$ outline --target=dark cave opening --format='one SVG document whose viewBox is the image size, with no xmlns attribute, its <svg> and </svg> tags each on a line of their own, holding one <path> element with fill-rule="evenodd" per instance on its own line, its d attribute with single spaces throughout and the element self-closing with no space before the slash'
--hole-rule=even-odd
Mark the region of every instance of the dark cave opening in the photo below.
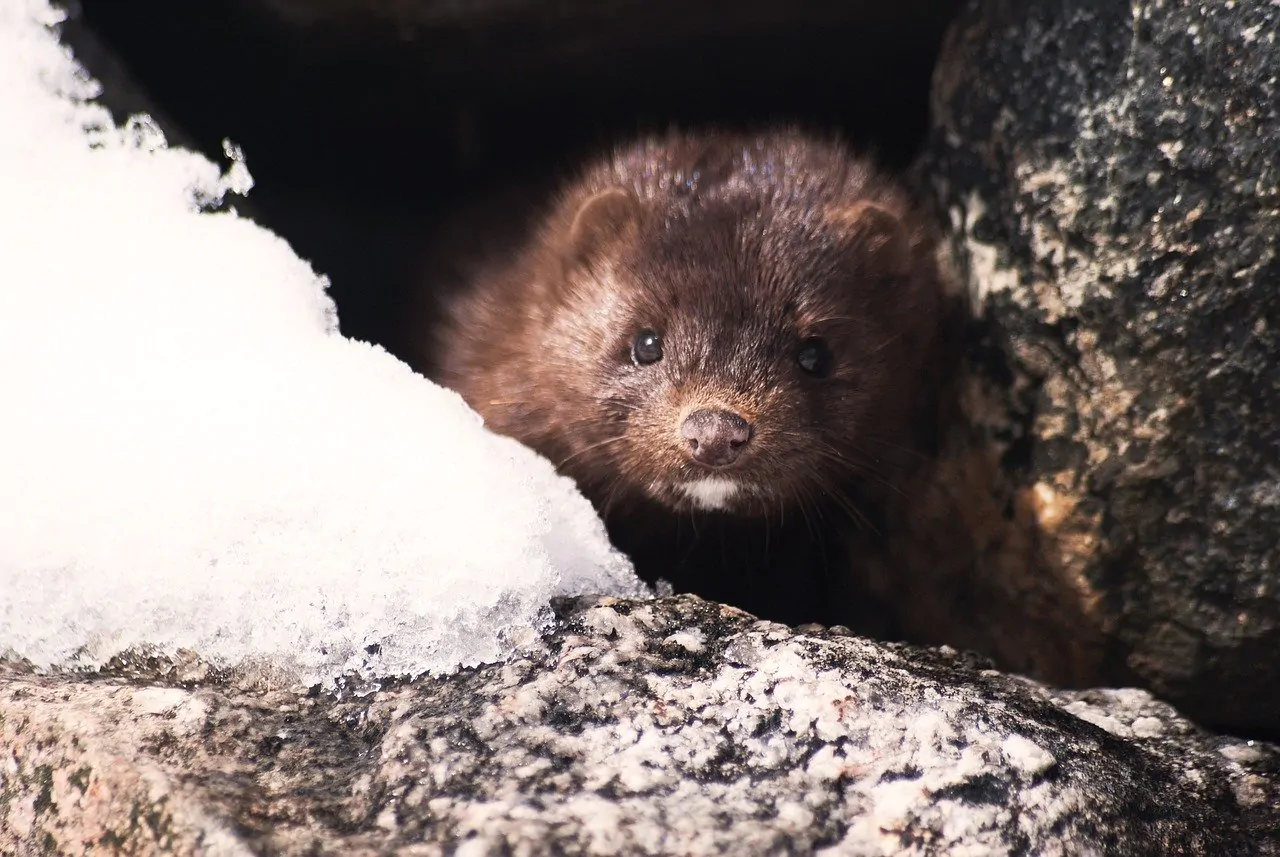
<svg viewBox="0 0 1280 857">
<path fill-rule="evenodd" d="M 330 278 L 344 334 L 397 349 L 390 332 L 420 248 L 441 217 L 483 189 L 520 177 L 568 167 L 583 154 L 645 130 L 681 125 L 746 125 L 785 121 L 839 134 L 896 168 L 909 164 L 925 134 L 930 78 L 946 25 L 960 0 L 909 0 L 893 5 L 825 0 L 714 2 L 688 7 L 674 1 L 480 0 L 465 5 L 434 0 L 295 2 L 291 0 L 211 0 L 197 4 L 161 0 L 77 0 L 66 37 L 74 48 L 82 25 L 120 62 L 163 117 L 166 130 L 221 162 L 224 137 L 241 146 L 257 184 L 242 209 L 289 241 L 298 253 Z M 118 113 L 138 108 L 107 92 L 103 99 Z"/>
</svg>

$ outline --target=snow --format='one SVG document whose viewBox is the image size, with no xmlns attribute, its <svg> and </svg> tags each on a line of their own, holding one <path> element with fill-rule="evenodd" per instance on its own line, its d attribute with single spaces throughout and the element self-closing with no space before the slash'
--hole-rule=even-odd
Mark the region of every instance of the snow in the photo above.
<svg viewBox="0 0 1280 857">
<path fill-rule="evenodd" d="M 525 447 L 487 432 L 459 397 L 424 380 L 382 349 L 339 336 L 325 283 L 282 239 L 234 214 L 201 212 L 198 205 L 248 191 L 252 181 L 234 149 L 228 172 L 195 153 L 170 148 L 145 116 L 118 128 L 93 98 L 100 88 L 77 67 L 51 27 L 61 19 L 45 0 L 6 0 L 0 4 L 0 419 L 0 647 L 43 668 L 95 666 L 134 646 L 172 653 L 187 648 L 217 666 L 268 663 L 305 682 L 330 681 L 350 669 L 371 677 L 440 671 L 497 659 L 548 625 L 550 597 L 572 593 L 645 594 L 625 558 L 610 547 L 599 519 L 573 485 Z"/>
</svg>

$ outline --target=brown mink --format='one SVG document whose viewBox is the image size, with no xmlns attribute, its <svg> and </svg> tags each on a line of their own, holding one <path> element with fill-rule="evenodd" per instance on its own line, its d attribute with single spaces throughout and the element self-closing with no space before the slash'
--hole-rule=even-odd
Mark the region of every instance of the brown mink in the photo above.
<svg viewBox="0 0 1280 857">
<path fill-rule="evenodd" d="M 485 247 L 459 277 L 425 282 L 440 310 L 418 335 L 422 348 L 418 368 L 463 396 L 493 430 L 527 443 L 572 477 L 601 513 L 616 545 L 631 556 L 640 574 L 783 622 L 859 621 L 858 600 L 848 593 L 858 548 L 872 543 L 911 447 L 911 418 L 939 318 L 941 300 L 932 233 L 900 184 L 839 144 L 789 129 L 759 133 L 678 133 L 640 140 L 590 164 L 532 211 L 520 236 L 506 245 Z"/>
</svg>

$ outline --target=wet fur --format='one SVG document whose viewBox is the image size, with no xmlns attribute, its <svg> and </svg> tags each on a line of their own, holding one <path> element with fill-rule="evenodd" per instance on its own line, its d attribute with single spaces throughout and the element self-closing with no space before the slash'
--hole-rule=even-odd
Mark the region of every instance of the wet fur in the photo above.
<svg viewBox="0 0 1280 857">
<path fill-rule="evenodd" d="M 590 165 L 545 204 L 533 207 L 523 235 L 505 249 L 485 249 L 476 265 L 429 284 L 440 311 L 419 339 L 425 348 L 418 365 L 440 382 L 459 391 L 492 429 L 528 443 L 573 478 L 602 512 L 617 545 L 631 555 L 641 573 L 787 621 L 846 620 L 831 584 L 848 578 L 848 531 L 873 533 L 910 454 L 909 424 L 935 334 L 940 298 L 932 235 L 900 185 L 842 147 L 795 131 L 754 134 L 674 134 L 624 147 Z M 709 406 L 732 409 L 754 424 L 754 437 L 727 476 L 747 486 L 723 513 L 698 510 L 677 483 L 714 475 L 689 460 L 678 428 L 691 409 Z M 619 187 L 637 203 L 631 216 L 584 227 L 578 217 L 588 201 Z M 800 341 L 812 335 L 828 341 L 833 359 L 829 377 L 809 378 L 795 362 Z M 665 356 L 652 366 L 636 366 L 630 358 L 631 339 L 643 327 L 662 332 Z"/>
</svg>

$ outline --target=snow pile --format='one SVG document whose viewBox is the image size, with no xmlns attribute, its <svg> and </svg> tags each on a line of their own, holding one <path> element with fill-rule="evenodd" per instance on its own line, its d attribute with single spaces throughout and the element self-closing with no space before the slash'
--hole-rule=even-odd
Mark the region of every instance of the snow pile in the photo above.
<svg viewBox="0 0 1280 857">
<path fill-rule="evenodd" d="M 609 547 L 602 526 L 586 500 L 545 461 L 514 442 L 490 435 L 457 396 L 428 383 L 380 349 L 340 337 L 323 281 L 276 236 L 233 214 L 198 213 L 196 204 L 248 189 L 249 175 L 240 163 L 226 173 L 196 154 L 169 148 L 146 120 L 119 129 L 93 99 L 97 90 L 48 28 L 61 18 L 44 0 L 0 2 L 0 406 L 0 646 L 44 666 L 100 663 L 128 647 L 190 648 L 219 665 L 266 659 L 314 682 L 357 668 L 369 676 L 417 673 L 502 658 L 512 641 L 544 626 L 551 596 L 583 591 L 641 594 L 628 562 Z"/>
</svg>

